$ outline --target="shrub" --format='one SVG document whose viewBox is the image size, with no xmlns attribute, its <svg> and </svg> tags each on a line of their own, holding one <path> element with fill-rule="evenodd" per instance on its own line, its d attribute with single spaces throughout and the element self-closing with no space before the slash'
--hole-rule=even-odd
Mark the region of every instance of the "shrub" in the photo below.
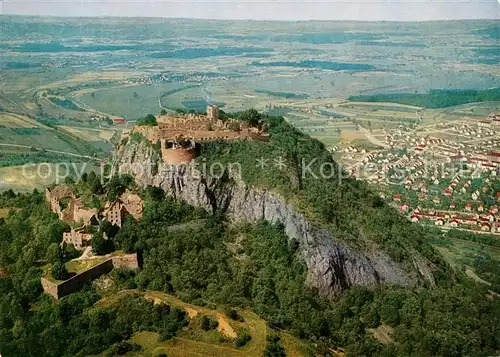
<svg viewBox="0 0 500 357">
<path fill-rule="evenodd" d="M 208 331 L 210 328 L 210 320 L 207 316 L 203 316 L 201 322 L 201 327 L 204 331 Z"/>
<path fill-rule="evenodd" d="M 172 333 L 168 331 L 161 333 L 158 337 L 158 342 L 163 342 L 172 339 L 175 335 Z"/>
<path fill-rule="evenodd" d="M 64 263 L 60 261 L 58 261 L 53 264 L 51 273 L 53 278 L 57 280 L 63 280 L 67 279 L 68 275 L 68 272 L 66 267 Z"/>
<path fill-rule="evenodd" d="M 239 335 L 234 344 L 238 348 L 244 347 L 251 339 L 251 336 L 246 333 L 243 333 Z"/>
<path fill-rule="evenodd" d="M 145 117 L 137 121 L 137 125 L 142 126 L 157 126 L 158 124 L 155 116 L 151 114 L 149 114 Z"/>
<path fill-rule="evenodd" d="M 114 350 L 114 354 L 119 355 L 123 355 L 129 352 L 134 351 L 138 351 L 141 349 L 140 345 L 139 345 L 135 343 L 132 344 L 127 342 L 120 342 L 115 346 Z"/>
<path fill-rule="evenodd" d="M 264 357 L 285 357 L 286 355 L 285 351 L 283 347 L 280 343 L 280 339 L 278 336 L 274 335 L 272 336 L 268 336 L 267 339 L 268 343 L 267 344 L 266 349 L 264 352 Z"/>
<path fill-rule="evenodd" d="M 236 310 L 232 309 L 230 309 L 227 313 L 227 314 L 232 320 L 239 321 L 241 318 Z"/>
<path fill-rule="evenodd" d="M 205 331 L 216 329 L 218 326 L 218 321 L 217 321 L 206 316 L 203 316 L 201 322 L 201 328 Z"/>
</svg>

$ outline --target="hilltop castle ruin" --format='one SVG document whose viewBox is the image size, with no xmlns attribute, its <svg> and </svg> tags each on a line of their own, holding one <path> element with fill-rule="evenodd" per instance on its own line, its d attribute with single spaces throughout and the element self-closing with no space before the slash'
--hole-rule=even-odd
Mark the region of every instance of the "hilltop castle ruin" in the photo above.
<svg viewBox="0 0 500 357">
<path fill-rule="evenodd" d="M 123 220 L 127 215 L 131 215 L 136 219 L 141 219 L 143 210 L 143 201 L 137 194 L 127 191 L 122 194 L 113 202 L 107 202 L 101 213 L 98 209 L 85 207 L 81 199 L 77 198 L 70 187 L 63 185 L 59 185 L 52 189 L 46 188 L 45 193 L 47 203 L 52 212 L 56 213 L 60 220 L 70 222 L 79 222 L 83 225 L 78 229 L 71 229 L 71 231 L 63 233 L 63 239 L 62 243 L 71 244 L 78 250 L 82 250 L 91 245 L 93 235 L 82 231 L 82 228 L 99 225 L 102 219 L 105 218 L 112 224 L 121 227 Z"/>
<path fill-rule="evenodd" d="M 137 194 L 127 191 L 117 198 L 117 200 L 111 203 L 106 203 L 103 214 L 110 223 L 121 228 L 123 219 L 128 215 L 134 216 L 134 219 L 138 220 L 142 217 L 143 207 L 143 200 Z"/>
<path fill-rule="evenodd" d="M 59 219 L 63 221 L 67 221 L 82 222 L 84 226 L 98 224 L 97 214 L 99 210 L 95 209 L 86 208 L 81 199 L 76 198 L 71 188 L 60 184 L 53 189 L 46 188 L 45 191 L 46 200 L 49 205 L 51 210 L 58 215 Z"/>
<path fill-rule="evenodd" d="M 215 105 L 207 105 L 206 115 L 194 114 L 161 115 L 157 117 L 158 126 L 135 126 L 133 132 L 141 134 L 153 143 L 160 141 L 162 158 L 165 163 L 176 165 L 188 163 L 194 159 L 196 155 L 196 143 L 211 140 L 232 140 L 243 139 L 267 141 L 269 137 L 263 124 L 253 127 L 243 122 L 232 119 L 225 120 L 221 120 L 219 116 L 219 108 Z"/>
</svg>

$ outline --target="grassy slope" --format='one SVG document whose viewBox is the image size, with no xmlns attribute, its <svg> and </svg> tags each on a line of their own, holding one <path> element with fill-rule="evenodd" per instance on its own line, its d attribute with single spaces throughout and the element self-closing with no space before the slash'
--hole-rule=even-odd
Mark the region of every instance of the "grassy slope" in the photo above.
<svg viewBox="0 0 500 357">
<path fill-rule="evenodd" d="M 6 218 L 8 216 L 10 211 L 14 209 L 15 211 L 15 208 L 0 208 L 0 218 Z"/>
<path fill-rule="evenodd" d="M 434 240 L 432 243 L 438 250 L 449 264 L 456 269 L 469 268 L 474 265 L 474 260 L 480 255 L 488 256 L 492 259 L 500 262 L 500 248 L 498 248 L 470 241 L 451 238 L 441 238 L 438 240 Z"/>
<path fill-rule="evenodd" d="M 119 301 L 124 295 L 133 294 L 139 294 L 155 302 L 163 302 L 171 306 L 178 307 L 186 310 L 191 318 L 191 324 L 176 337 L 170 340 L 162 342 L 157 342 L 158 334 L 153 332 L 143 331 L 135 334 L 130 341 L 139 344 L 143 348 L 140 352 L 126 354 L 132 356 L 156 355 L 160 353 L 165 353 L 170 357 L 204 356 L 209 357 L 227 356 L 232 357 L 262 356 L 267 343 L 266 337 L 271 332 L 265 321 L 249 310 L 241 310 L 237 312 L 244 318 L 244 322 L 231 320 L 221 311 L 186 303 L 171 295 L 157 291 L 151 291 L 141 292 L 137 290 L 123 290 L 115 294 L 104 298 L 95 304 L 99 307 L 111 306 Z M 218 337 L 224 337 L 221 333 L 214 331 L 202 331 L 196 324 L 195 319 L 199 316 L 206 316 L 216 319 L 222 318 L 237 332 L 244 330 L 253 338 L 242 348 L 235 348 L 231 340 L 226 338 L 226 342 L 221 342 Z M 308 347 L 305 343 L 286 333 L 279 333 L 288 356 L 303 356 Z M 103 352 L 100 356 L 104 356 L 107 352 Z"/>
</svg>

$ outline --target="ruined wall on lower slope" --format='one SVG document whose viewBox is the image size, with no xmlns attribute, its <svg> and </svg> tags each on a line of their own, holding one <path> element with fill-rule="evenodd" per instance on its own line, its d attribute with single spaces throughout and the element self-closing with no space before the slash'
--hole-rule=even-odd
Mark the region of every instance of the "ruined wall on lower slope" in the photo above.
<svg viewBox="0 0 500 357">
<path fill-rule="evenodd" d="M 46 294 L 53 296 L 56 300 L 75 292 L 82 288 L 84 285 L 90 283 L 101 276 L 110 272 L 115 268 L 133 270 L 139 268 L 139 265 L 137 253 L 128 254 L 111 257 L 103 262 L 98 264 L 91 268 L 64 281 L 59 283 L 53 282 L 43 277 L 41 279 L 42 288 Z"/>
</svg>

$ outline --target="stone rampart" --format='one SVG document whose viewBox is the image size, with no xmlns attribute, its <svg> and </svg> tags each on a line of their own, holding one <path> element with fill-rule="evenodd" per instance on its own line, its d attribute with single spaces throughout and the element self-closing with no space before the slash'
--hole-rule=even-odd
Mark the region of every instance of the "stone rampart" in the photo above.
<svg viewBox="0 0 500 357">
<path fill-rule="evenodd" d="M 111 259 L 109 259 L 67 280 L 63 282 L 58 285 L 58 298 L 68 295 L 80 289 L 84 285 L 89 283 L 101 276 L 110 272 L 113 268 L 113 264 Z"/>
<path fill-rule="evenodd" d="M 134 270 L 140 267 L 139 266 L 138 258 L 137 254 L 126 254 L 128 255 L 124 255 L 112 257 L 112 261 L 113 265 L 114 268 Z"/>
<path fill-rule="evenodd" d="M 189 127 L 178 126 L 177 128 L 166 128 L 162 129 L 161 127 L 153 126 L 135 126 L 132 131 L 142 135 L 154 144 L 161 140 L 172 140 L 180 136 L 198 141 L 223 140 L 230 140 L 245 139 L 266 141 L 270 138 L 267 134 L 260 132 L 255 132 L 247 128 L 243 128 L 241 131 L 229 130 L 209 130 L 205 128 L 201 128 L 198 130 L 194 130 Z"/>
<path fill-rule="evenodd" d="M 42 276 L 41 281 L 42 287 L 45 293 L 55 298 L 56 299 L 58 299 L 58 284 L 54 282 L 52 282 L 47 279 L 43 277 Z"/>
<path fill-rule="evenodd" d="M 53 282 L 43 277 L 41 278 L 41 282 L 44 292 L 57 300 L 64 296 L 68 295 L 81 289 L 84 285 L 89 283 L 103 275 L 111 272 L 113 268 L 128 269 L 133 270 L 139 268 L 137 253 L 129 254 L 111 257 L 103 262 L 81 273 L 74 276 L 69 279 L 59 283 Z"/>
</svg>

